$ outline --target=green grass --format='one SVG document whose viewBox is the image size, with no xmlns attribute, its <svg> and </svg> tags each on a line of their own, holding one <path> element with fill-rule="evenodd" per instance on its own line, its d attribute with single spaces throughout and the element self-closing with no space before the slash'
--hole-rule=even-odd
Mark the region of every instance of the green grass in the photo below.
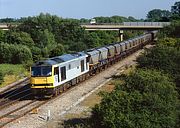
<svg viewBox="0 0 180 128">
<path fill-rule="evenodd" d="M 24 77 L 29 75 L 29 72 L 22 66 L 24 65 L 20 65 L 6 64 L 0 64 L 0 71 L 3 75 L 4 77 L 4 81 L 0 86 L 1 87 L 16 81 L 23 78 Z"/>
</svg>

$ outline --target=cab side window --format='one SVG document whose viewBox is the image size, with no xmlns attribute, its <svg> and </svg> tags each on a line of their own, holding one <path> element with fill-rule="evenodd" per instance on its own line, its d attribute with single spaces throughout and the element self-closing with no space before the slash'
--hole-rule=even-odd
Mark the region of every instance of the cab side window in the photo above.
<svg viewBox="0 0 180 128">
<path fill-rule="evenodd" d="M 59 69 L 60 68 L 56 67 L 54 69 L 54 75 L 58 75 L 59 73 Z"/>
<path fill-rule="evenodd" d="M 84 72 L 85 68 L 84 67 L 84 60 L 81 60 L 81 72 Z"/>
</svg>

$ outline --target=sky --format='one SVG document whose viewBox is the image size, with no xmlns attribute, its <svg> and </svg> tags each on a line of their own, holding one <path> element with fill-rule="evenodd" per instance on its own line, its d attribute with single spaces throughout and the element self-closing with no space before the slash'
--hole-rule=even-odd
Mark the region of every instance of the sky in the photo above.
<svg viewBox="0 0 180 128">
<path fill-rule="evenodd" d="M 40 14 L 41 12 L 44 13 L 50 13 L 50 14 L 65 18 L 77 18 L 75 19 L 85 18 L 89 19 L 98 16 L 111 16 L 116 15 L 128 17 L 128 16 L 132 16 L 139 19 L 143 18 L 144 19 L 149 11 L 153 9 L 155 9 L 170 10 L 171 6 L 178 0 L 0 0 L 0 18 L 18 18 L 32 16 L 36 16 Z"/>
</svg>

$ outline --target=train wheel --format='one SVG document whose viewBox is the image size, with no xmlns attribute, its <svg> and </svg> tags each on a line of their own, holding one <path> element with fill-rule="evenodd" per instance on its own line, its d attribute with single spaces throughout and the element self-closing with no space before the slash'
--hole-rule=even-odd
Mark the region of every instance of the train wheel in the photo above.
<svg viewBox="0 0 180 128">
<path fill-rule="evenodd" d="M 63 91 L 63 87 L 61 87 L 63 86 L 59 87 L 59 93 L 62 93 Z"/>
<path fill-rule="evenodd" d="M 55 96 L 59 95 L 58 94 L 58 89 L 55 89 Z"/>
<path fill-rule="evenodd" d="M 65 84 L 63 87 L 63 91 L 66 91 L 67 89 Z"/>
</svg>

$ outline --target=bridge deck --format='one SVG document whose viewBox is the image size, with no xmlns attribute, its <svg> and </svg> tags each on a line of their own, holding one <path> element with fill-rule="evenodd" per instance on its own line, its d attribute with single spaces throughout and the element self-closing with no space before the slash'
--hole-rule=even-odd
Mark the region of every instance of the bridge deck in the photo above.
<svg viewBox="0 0 180 128">
<path fill-rule="evenodd" d="M 165 26 L 169 25 L 171 23 L 167 22 L 124 22 L 122 23 L 118 23 L 102 24 L 93 24 L 95 25 L 89 24 L 82 24 L 81 26 L 85 28 L 87 30 L 134 30 L 132 29 L 141 30 L 152 30 L 161 29 Z M 4 29 L 5 30 L 9 29 L 10 26 L 18 26 L 18 22 L 17 24 L 4 23 L 0 23 L 0 29 Z"/>
</svg>

